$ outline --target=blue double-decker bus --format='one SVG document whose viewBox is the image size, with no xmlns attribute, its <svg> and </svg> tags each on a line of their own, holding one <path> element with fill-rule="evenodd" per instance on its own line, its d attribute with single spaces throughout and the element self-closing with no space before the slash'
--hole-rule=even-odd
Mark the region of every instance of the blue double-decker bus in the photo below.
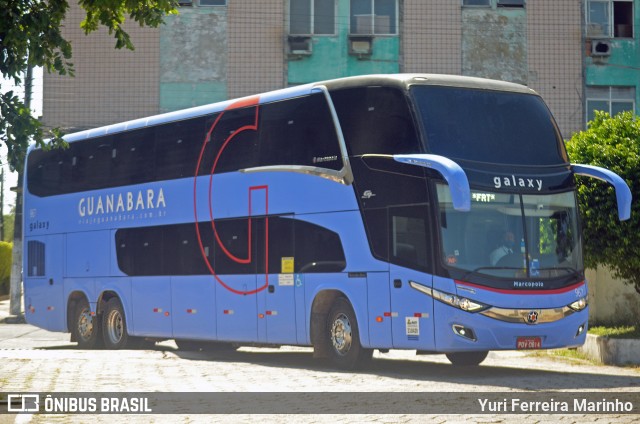
<svg viewBox="0 0 640 424">
<path fill-rule="evenodd" d="M 68 149 L 29 150 L 24 181 L 25 244 L 24 285 L 27 322 L 52 331 L 69 332 L 80 348 L 122 349 L 143 340 L 174 339 L 181 349 L 221 348 L 246 344 L 312 346 L 316 357 L 329 357 L 337 367 L 353 368 L 365 363 L 375 349 L 411 349 L 421 353 L 444 353 L 453 364 L 479 365 L 490 350 L 543 349 L 583 345 L 588 323 L 587 286 L 585 282 L 574 174 L 592 176 L 615 185 L 620 219 L 629 218 L 631 194 L 622 178 L 598 167 L 571 164 L 554 120 L 540 96 L 525 86 L 475 78 L 421 74 L 364 76 L 319 82 L 67 135 Z"/>
</svg>

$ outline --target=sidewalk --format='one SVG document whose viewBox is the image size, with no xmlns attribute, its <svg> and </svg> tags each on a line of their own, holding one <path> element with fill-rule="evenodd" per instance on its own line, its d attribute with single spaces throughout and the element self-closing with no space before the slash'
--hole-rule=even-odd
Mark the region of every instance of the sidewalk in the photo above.
<svg viewBox="0 0 640 424">
<path fill-rule="evenodd" d="M 10 314 L 10 299 L 8 295 L 0 296 L 0 324 L 6 323 L 9 324 L 14 324 L 25 323 L 24 315 L 16 316 Z"/>
</svg>

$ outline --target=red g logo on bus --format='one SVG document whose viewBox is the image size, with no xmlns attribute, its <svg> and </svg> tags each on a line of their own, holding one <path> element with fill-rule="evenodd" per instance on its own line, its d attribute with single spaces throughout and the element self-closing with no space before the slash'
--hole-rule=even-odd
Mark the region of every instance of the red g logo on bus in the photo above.
<svg viewBox="0 0 640 424">
<path fill-rule="evenodd" d="M 530 311 L 527 316 L 527 323 L 530 324 L 534 324 L 538 322 L 539 317 L 539 313 L 536 311 Z"/>
<path fill-rule="evenodd" d="M 248 241 L 248 257 L 238 257 L 232 254 L 223 243 L 217 231 L 213 208 L 214 189 L 213 180 L 220 157 L 227 147 L 234 142 L 238 142 L 239 136 L 244 133 L 258 130 L 259 97 L 253 97 L 233 103 L 218 115 L 208 131 L 202 145 L 195 172 L 193 194 L 195 226 L 199 247 L 204 261 L 210 272 L 221 286 L 234 293 L 242 295 L 254 294 L 268 288 L 268 267 L 265 272 L 265 284 L 255 290 L 243 291 L 235 289 L 224 282 L 217 274 L 207 255 L 206 250 L 203 244 L 198 214 L 198 180 L 200 176 L 200 194 L 202 195 L 203 176 L 208 175 L 208 209 L 211 228 L 217 245 L 227 258 L 239 264 L 250 264 L 254 258 L 251 257 L 252 223 L 252 195 L 256 192 L 264 191 L 264 214 L 268 216 L 268 186 L 263 186 L 248 187 Z M 222 124 L 223 128 L 216 133 L 218 126 L 227 112 L 243 108 L 251 110 L 250 121 L 229 128 Z M 206 153 L 213 151 L 213 163 L 206 163 Z M 265 218 L 266 226 L 265 240 L 268 244 L 268 217 Z M 214 145 L 214 135 L 218 136 L 218 146 Z M 268 263 L 268 249 L 266 249 L 265 263 Z"/>
</svg>

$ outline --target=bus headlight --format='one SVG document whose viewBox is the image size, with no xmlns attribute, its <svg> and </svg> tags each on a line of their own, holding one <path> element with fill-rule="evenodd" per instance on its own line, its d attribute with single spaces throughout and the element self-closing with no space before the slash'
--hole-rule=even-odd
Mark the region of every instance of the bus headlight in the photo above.
<svg viewBox="0 0 640 424">
<path fill-rule="evenodd" d="M 482 311 L 489 308 L 490 306 L 479 302 L 448 293 L 439 291 L 415 282 L 411 280 L 409 283 L 411 287 L 423 293 L 428 295 L 441 302 L 465 311 L 474 313 Z"/>
<path fill-rule="evenodd" d="M 587 302 L 587 298 L 583 297 L 569 305 L 569 307 L 573 310 L 578 312 L 581 311 L 587 307 L 588 303 Z"/>
</svg>

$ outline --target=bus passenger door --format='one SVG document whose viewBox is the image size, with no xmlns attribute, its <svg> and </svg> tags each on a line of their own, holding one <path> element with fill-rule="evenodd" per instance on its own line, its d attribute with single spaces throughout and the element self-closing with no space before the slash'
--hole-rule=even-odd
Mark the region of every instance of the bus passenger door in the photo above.
<svg viewBox="0 0 640 424">
<path fill-rule="evenodd" d="M 63 269 L 64 239 L 62 235 L 51 235 L 32 238 L 26 238 L 26 251 L 24 277 L 26 318 L 29 323 L 51 331 L 67 331 L 65 318 L 66 311 L 64 299 Z"/>
<path fill-rule="evenodd" d="M 217 282 L 215 291 L 217 339 L 222 341 L 243 342 L 256 342 L 258 337 L 257 322 L 257 299 L 256 292 L 257 288 L 256 263 L 256 219 L 240 218 L 214 220 L 213 232 L 218 235 L 214 250 L 214 277 Z"/>
<path fill-rule="evenodd" d="M 426 287 L 432 287 L 433 278 L 430 269 L 431 254 L 428 217 L 428 208 L 424 205 L 397 207 L 389 208 L 389 234 L 390 238 L 389 249 L 390 270 L 389 279 L 391 299 L 392 333 L 394 348 L 406 348 L 422 350 L 434 349 L 433 298 L 411 287 L 411 281 Z"/>
<path fill-rule="evenodd" d="M 270 216 L 266 219 L 261 219 L 258 232 L 257 257 L 258 264 L 257 284 L 259 288 L 267 286 L 258 293 L 258 319 L 259 341 L 268 343 L 289 344 L 297 344 L 296 325 L 296 306 L 295 302 L 296 276 L 294 269 L 296 259 L 294 249 L 294 223 L 293 216 Z"/>
</svg>

